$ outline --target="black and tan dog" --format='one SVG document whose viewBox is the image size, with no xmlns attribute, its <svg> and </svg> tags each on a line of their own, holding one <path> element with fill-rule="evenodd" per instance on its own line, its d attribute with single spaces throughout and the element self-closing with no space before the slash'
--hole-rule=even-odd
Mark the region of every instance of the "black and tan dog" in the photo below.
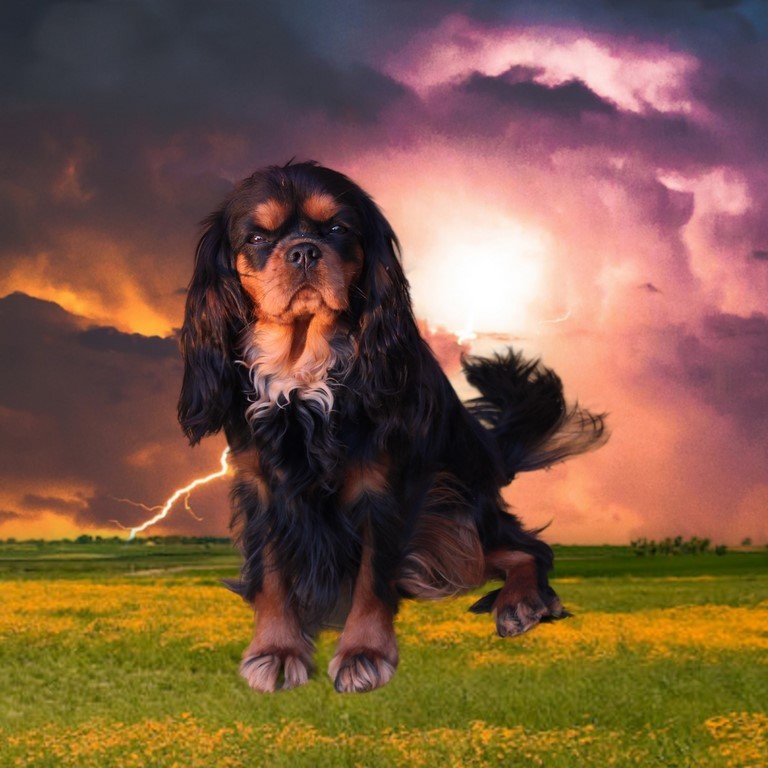
<svg viewBox="0 0 768 768">
<path fill-rule="evenodd" d="M 181 338 L 185 372 L 179 407 L 180 421 L 192 443 L 223 428 L 234 465 L 233 520 L 245 560 L 238 589 L 257 611 L 255 632 L 240 668 L 251 687 L 264 692 L 305 683 L 312 671 L 313 637 L 321 627 L 338 622 L 344 627 L 329 671 L 338 692 L 367 691 L 389 682 L 399 661 L 393 622 L 401 598 L 438 598 L 471 590 L 494 578 L 504 585 L 478 602 L 473 610 L 493 612 L 498 633 L 509 637 L 566 614 L 546 578 L 553 562 L 551 549 L 509 512 L 499 492 L 518 472 L 541 468 L 599 444 L 604 436 L 603 418 L 565 404 L 557 375 L 511 352 L 493 359 L 465 360 L 465 375 L 481 396 L 465 404 L 459 400 L 417 329 L 393 230 L 369 196 L 344 175 L 310 162 L 267 168 L 242 181 L 209 220 L 198 246 Z"/>
</svg>

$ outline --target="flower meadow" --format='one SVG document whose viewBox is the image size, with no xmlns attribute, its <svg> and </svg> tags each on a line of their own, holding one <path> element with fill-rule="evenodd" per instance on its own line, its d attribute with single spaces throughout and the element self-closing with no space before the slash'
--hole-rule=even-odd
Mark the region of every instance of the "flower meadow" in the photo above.
<svg viewBox="0 0 768 768">
<path fill-rule="evenodd" d="M 34 578 L 4 574 L 0 589 L 0 766 L 325 766 L 628 766 L 649 765 L 757 768 L 768 765 L 768 583 L 764 556 L 755 557 L 755 567 L 729 572 L 727 558 L 712 559 L 712 573 L 704 575 L 576 576 L 554 580 L 554 585 L 574 616 L 515 639 L 496 638 L 490 618 L 467 613 L 476 595 L 435 603 L 404 603 L 397 621 L 402 663 L 391 685 L 365 695 L 337 695 L 325 672 L 337 635 L 326 631 L 319 636 L 316 675 L 304 688 L 265 696 L 251 692 L 237 674 L 238 656 L 248 641 L 252 618 L 248 607 L 218 583 L 217 573 L 138 571 L 133 576 L 89 570 L 87 575 L 35 572 Z"/>
</svg>

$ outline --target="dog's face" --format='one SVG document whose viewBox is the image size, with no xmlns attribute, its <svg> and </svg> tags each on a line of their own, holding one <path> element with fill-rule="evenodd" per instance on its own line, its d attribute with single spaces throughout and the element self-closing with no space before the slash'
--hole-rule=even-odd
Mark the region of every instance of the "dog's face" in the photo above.
<svg viewBox="0 0 768 768">
<path fill-rule="evenodd" d="M 364 259 L 360 230 L 361 224 L 357 210 L 332 184 L 318 173 L 280 184 L 269 178 L 257 175 L 245 181 L 230 202 L 228 211 L 229 237 L 235 257 L 235 265 L 243 289 L 252 299 L 257 320 L 288 325 L 307 316 L 332 316 L 348 308 L 351 287 L 360 275 Z"/>
</svg>

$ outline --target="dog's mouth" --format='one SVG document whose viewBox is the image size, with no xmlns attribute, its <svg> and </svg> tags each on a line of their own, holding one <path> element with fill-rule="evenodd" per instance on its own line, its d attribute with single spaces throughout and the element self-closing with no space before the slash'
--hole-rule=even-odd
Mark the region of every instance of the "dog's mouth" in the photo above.
<svg viewBox="0 0 768 768">
<path fill-rule="evenodd" d="M 292 300 L 296 300 L 298 298 L 306 298 L 314 296 L 323 299 L 319 288 L 309 283 L 304 282 L 300 285 L 293 294 Z"/>
<path fill-rule="evenodd" d="M 316 287 L 308 283 L 302 283 L 293 294 L 289 303 L 289 309 L 294 313 L 303 313 L 312 314 L 326 307 L 326 301 L 320 290 Z"/>
<path fill-rule="evenodd" d="M 322 293 L 319 288 L 309 283 L 302 283 L 294 292 L 291 298 L 291 303 L 306 301 L 316 301 L 323 302 L 324 300 Z"/>
</svg>

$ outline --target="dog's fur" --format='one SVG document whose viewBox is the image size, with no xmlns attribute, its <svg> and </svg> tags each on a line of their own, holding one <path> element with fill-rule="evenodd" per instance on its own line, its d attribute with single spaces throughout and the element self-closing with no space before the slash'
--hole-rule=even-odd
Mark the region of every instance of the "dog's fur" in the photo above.
<svg viewBox="0 0 768 768">
<path fill-rule="evenodd" d="M 370 197 L 344 175 L 310 162 L 265 168 L 242 181 L 207 222 L 198 246 L 181 338 L 185 368 L 178 418 L 192 443 L 223 428 L 231 450 L 233 522 L 245 560 L 237 589 L 253 605 L 257 618 L 254 636 L 242 659 L 241 672 L 252 687 L 263 692 L 305 683 L 312 672 L 313 637 L 321 627 L 338 623 L 344 627 L 329 671 L 338 691 L 367 691 L 389 682 L 399 661 L 393 621 L 401 597 L 437 599 L 473 589 L 494 578 L 504 583 L 472 608 L 493 613 L 499 635 L 512 636 L 566 613 L 546 580 L 553 558 L 550 547 L 521 525 L 501 498 L 500 491 L 518 472 L 541 468 L 599 444 L 604 436 L 603 418 L 565 404 L 558 376 L 510 351 L 493 359 L 465 359 L 465 375 L 481 396 L 462 405 L 417 328 L 393 230 Z"/>
</svg>

